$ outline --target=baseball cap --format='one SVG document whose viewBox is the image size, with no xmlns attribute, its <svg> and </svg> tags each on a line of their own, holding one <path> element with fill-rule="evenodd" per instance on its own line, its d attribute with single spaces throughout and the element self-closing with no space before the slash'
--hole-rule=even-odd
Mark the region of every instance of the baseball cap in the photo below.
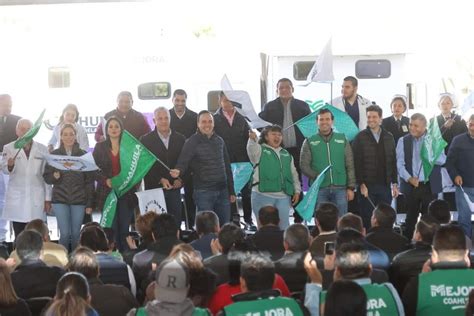
<svg viewBox="0 0 474 316">
<path fill-rule="evenodd" d="M 155 297 L 158 301 L 176 303 L 182 303 L 187 297 L 189 286 L 189 273 L 187 268 L 179 259 L 167 259 L 160 264 L 156 272 L 156 276 Z"/>
</svg>

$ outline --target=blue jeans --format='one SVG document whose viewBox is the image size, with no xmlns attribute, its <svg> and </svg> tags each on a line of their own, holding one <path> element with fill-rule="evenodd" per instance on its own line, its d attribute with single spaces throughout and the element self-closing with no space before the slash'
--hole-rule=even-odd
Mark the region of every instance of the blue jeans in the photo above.
<svg viewBox="0 0 474 316">
<path fill-rule="evenodd" d="M 348 206 L 346 188 L 331 188 L 327 187 L 325 188 L 321 188 L 318 193 L 317 204 L 316 208 L 318 208 L 321 203 L 328 202 L 334 203 L 337 207 L 339 211 L 339 217 L 340 217 L 347 213 Z"/>
<path fill-rule="evenodd" d="M 471 210 L 468 204 L 460 187 L 457 186 L 456 189 L 455 196 L 456 206 L 458 213 L 458 222 L 463 230 L 467 237 L 471 238 L 472 236 Z M 474 203 L 474 188 L 464 187 L 464 191 L 468 196 L 470 200 Z"/>
<path fill-rule="evenodd" d="M 85 205 L 71 205 L 59 203 L 53 203 L 52 206 L 54 213 L 56 217 L 59 230 L 60 234 L 59 243 L 69 250 L 74 250 L 78 243 L 80 235 L 81 225 L 82 227 L 85 211 Z"/>
<path fill-rule="evenodd" d="M 112 224 L 112 228 L 115 234 L 116 248 L 121 252 L 129 249 L 127 244 L 126 239 L 129 233 L 129 228 L 131 223 L 134 216 L 134 209 L 129 207 L 128 199 L 125 195 L 124 197 L 118 199 L 115 217 Z"/>
<path fill-rule="evenodd" d="M 367 186 L 369 194 L 369 197 L 376 207 L 380 203 L 384 203 L 390 205 L 392 200 L 391 189 L 390 185 L 372 184 Z M 367 230 L 371 228 L 371 219 L 374 207 L 370 202 L 368 198 L 366 198 L 360 194 L 360 188 L 357 194 L 358 197 L 360 214 L 363 221 L 364 226 Z"/>
<path fill-rule="evenodd" d="M 289 196 L 281 198 L 276 198 L 270 197 L 256 191 L 252 191 L 251 200 L 253 211 L 258 220 L 258 214 L 260 209 L 265 206 L 272 206 L 278 209 L 279 216 L 280 222 L 279 226 L 281 230 L 285 230 L 289 225 L 289 213 L 291 206 L 291 200 Z"/>
<path fill-rule="evenodd" d="M 194 189 L 193 196 L 198 212 L 205 211 L 214 211 L 217 215 L 221 226 L 229 222 L 231 209 L 230 208 L 230 197 L 227 188 L 220 190 L 200 190 Z"/>
<path fill-rule="evenodd" d="M 173 189 L 171 190 L 163 190 L 166 203 L 167 211 L 168 214 L 173 215 L 173 216 L 178 227 L 179 228 L 181 227 L 182 211 L 181 194 L 180 189 Z"/>
</svg>

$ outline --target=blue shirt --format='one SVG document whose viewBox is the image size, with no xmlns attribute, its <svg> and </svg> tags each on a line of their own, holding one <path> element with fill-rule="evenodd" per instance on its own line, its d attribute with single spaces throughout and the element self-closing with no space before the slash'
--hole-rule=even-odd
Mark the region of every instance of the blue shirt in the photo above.
<svg viewBox="0 0 474 316">
<path fill-rule="evenodd" d="M 343 99 L 343 101 L 346 113 L 351 117 L 354 122 L 356 126 L 359 126 L 359 122 L 360 118 L 358 101 L 357 97 L 355 101 L 352 105 L 347 102 L 347 100 Z"/>
</svg>

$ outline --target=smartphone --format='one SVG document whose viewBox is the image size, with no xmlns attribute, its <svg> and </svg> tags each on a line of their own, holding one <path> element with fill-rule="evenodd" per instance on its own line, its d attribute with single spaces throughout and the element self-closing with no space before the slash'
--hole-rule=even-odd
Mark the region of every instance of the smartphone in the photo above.
<svg viewBox="0 0 474 316">
<path fill-rule="evenodd" d="M 324 245 L 324 251 L 325 255 L 333 255 L 335 250 L 335 243 L 333 242 L 325 242 Z"/>
</svg>

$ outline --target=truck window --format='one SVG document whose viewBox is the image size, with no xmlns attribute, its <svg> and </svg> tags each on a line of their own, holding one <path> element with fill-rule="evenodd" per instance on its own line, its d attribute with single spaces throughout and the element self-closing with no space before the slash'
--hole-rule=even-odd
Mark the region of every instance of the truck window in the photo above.
<svg viewBox="0 0 474 316">
<path fill-rule="evenodd" d="M 65 67 L 50 67 L 48 70 L 48 82 L 49 88 L 69 88 L 70 86 L 70 72 L 69 68 Z"/>
<path fill-rule="evenodd" d="M 391 64 L 389 60 L 381 59 L 377 59 L 373 60 L 358 60 L 355 65 L 355 73 L 357 78 L 362 79 L 376 79 L 389 78 L 391 74 Z"/>
<path fill-rule="evenodd" d="M 170 98 L 171 94 L 171 86 L 169 82 L 150 82 L 148 83 L 143 83 L 138 86 L 138 95 L 139 99 L 144 100 L 166 99 Z"/>
<path fill-rule="evenodd" d="M 301 81 L 305 81 L 315 62 L 313 61 L 298 61 L 293 64 L 293 76 L 295 80 Z"/>
</svg>

